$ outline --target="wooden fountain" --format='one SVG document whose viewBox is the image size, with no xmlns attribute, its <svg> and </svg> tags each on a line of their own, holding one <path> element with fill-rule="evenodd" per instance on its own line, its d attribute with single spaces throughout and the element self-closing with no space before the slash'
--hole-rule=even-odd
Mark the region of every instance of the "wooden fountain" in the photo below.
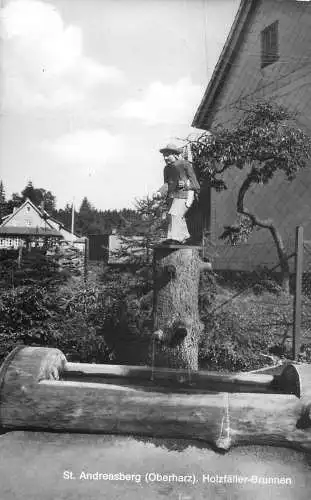
<svg viewBox="0 0 311 500">
<path fill-rule="evenodd" d="M 186 370 L 135 366 L 73 363 L 67 361 L 65 356 L 59 349 L 21 346 L 14 349 L 4 361 L 0 369 L 0 427 L 2 432 L 14 430 L 33 430 L 64 432 L 126 434 L 164 438 L 179 438 L 204 441 L 220 450 L 227 451 L 232 445 L 259 444 L 294 447 L 311 453 L 311 364 L 287 364 L 279 375 L 242 373 L 226 375 L 204 371 L 190 372 Z"/>
</svg>

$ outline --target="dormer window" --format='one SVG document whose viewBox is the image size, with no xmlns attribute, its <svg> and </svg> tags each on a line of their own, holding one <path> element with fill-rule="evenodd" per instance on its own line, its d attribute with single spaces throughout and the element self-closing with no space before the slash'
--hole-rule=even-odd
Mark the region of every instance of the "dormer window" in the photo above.
<svg viewBox="0 0 311 500">
<path fill-rule="evenodd" d="M 261 33 L 261 69 L 277 61 L 279 57 L 279 39 L 278 30 L 279 23 L 280 22 L 276 21 L 264 29 Z"/>
</svg>

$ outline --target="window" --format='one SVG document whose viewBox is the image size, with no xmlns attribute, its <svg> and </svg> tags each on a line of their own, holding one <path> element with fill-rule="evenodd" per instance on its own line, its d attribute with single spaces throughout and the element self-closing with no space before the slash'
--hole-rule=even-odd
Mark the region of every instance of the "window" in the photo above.
<svg viewBox="0 0 311 500">
<path fill-rule="evenodd" d="M 279 57 L 279 53 L 278 30 L 278 21 L 277 21 L 270 25 L 261 32 L 261 66 L 262 68 L 273 63 L 277 61 Z"/>
<path fill-rule="evenodd" d="M 31 220 L 29 219 L 25 219 L 25 222 L 26 226 L 31 226 Z"/>
</svg>

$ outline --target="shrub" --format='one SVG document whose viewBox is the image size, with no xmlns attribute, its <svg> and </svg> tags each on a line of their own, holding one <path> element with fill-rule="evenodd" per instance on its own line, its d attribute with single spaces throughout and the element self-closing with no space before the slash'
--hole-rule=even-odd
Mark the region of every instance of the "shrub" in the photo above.
<svg viewBox="0 0 311 500">
<path fill-rule="evenodd" d="M 226 310 L 211 314 L 210 318 L 205 322 L 205 334 L 202 340 L 199 351 L 199 360 L 201 368 L 219 371 L 231 371 L 250 370 L 262 367 L 268 361 L 262 354 L 268 354 L 270 346 L 272 342 L 272 336 L 262 334 L 258 325 L 251 325 L 248 320 L 241 312 Z"/>
<path fill-rule="evenodd" d="M 29 251 L 24 249 L 22 253 L 21 266 L 18 262 L 19 258 L 19 250 L 2 250 L 0 253 L 0 287 L 7 288 L 37 284 L 49 286 L 52 285 L 57 285 L 66 281 L 72 275 L 66 270 L 60 271 L 58 256 L 55 254 L 48 254 L 43 248 L 34 248 Z"/>
<path fill-rule="evenodd" d="M 208 321 L 210 315 L 210 311 L 214 304 L 217 291 L 216 277 L 213 273 L 207 272 L 203 272 L 205 273 L 201 273 L 199 287 L 199 311 L 201 320 L 204 322 Z"/>
<path fill-rule="evenodd" d="M 39 280 L 31 285 L 27 284 L 4 290 L 0 293 L 0 361 L 17 344 L 50 346 L 58 348 L 72 361 L 105 363 L 109 362 L 133 364 L 150 364 L 150 335 L 153 328 L 152 313 L 153 305 L 152 270 L 148 265 L 142 268 L 105 269 L 101 276 L 97 274 L 95 283 L 84 284 L 79 278 L 72 278 L 69 282 L 61 284 L 55 281 L 43 282 Z M 250 292 L 229 303 L 228 307 L 216 308 L 236 295 L 233 290 L 217 285 L 215 276 L 210 273 L 203 273 L 200 280 L 199 299 L 200 316 L 205 326 L 199 351 L 199 360 L 201 368 L 230 371 L 255 369 L 267 363 L 267 359 L 262 356 L 270 353 L 278 332 L 284 337 L 284 333 L 291 321 L 291 298 L 288 299 L 288 308 L 284 296 L 281 301 L 276 293 L 262 292 L 261 298 Z M 309 324 L 310 314 L 309 300 L 303 307 L 304 322 Z M 269 314 L 275 326 L 263 326 L 262 318 L 266 317 L 269 324 Z M 306 347 L 301 354 L 302 359 L 310 359 L 310 350 Z"/>
<path fill-rule="evenodd" d="M 301 346 L 300 353 L 298 356 L 298 361 L 306 363 L 311 363 L 311 345 L 309 344 L 302 344 Z"/>
<path fill-rule="evenodd" d="M 1 360 L 17 344 L 49 346 L 61 349 L 70 360 L 106 362 L 110 360 L 112 355 L 100 331 L 101 323 L 104 316 L 103 302 L 100 298 L 99 290 L 79 287 L 76 289 L 64 288 L 53 290 L 37 284 L 30 286 L 21 286 L 14 289 L 1 291 L 0 300 L 0 335 L 1 347 L 0 354 Z"/>
<path fill-rule="evenodd" d="M 1 343 L 0 362 L 16 344 L 39 345 L 59 348 L 70 361 L 105 363 L 109 361 L 135 363 L 147 362 L 152 313 L 152 300 L 151 281 L 147 279 L 149 275 L 148 269 L 143 269 L 138 274 L 132 271 L 120 272 L 116 270 L 107 270 L 101 284 L 86 284 L 76 279 L 58 286 L 48 286 L 37 283 L 4 290 L 0 293 L 0 339 Z"/>
<path fill-rule="evenodd" d="M 38 342 L 40 344 L 46 343 L 47 330 L 46 326 L 57 314 L 57 305 L 52 296 L 46 288 L 35 285 L 30 286 L 22 286 L 12 289 L 2 291 L 0 298 L 0 331 L 1 349 L 0 356 L 4 357 L 8 352 L 16 343 L 31 344 Z"/>
<path fill-rule="evenodd" d="M 152 330 L 152 310 L 153 302 L 152 281 L 150 278 L 150 270 L 147 266 L 138 272 L 134 269 L 128 269 L 123 272 L 117 270 L 109 270 L 105 272 L 104 291 L 104 306 L 106 315 L 102 327 L 102 331 L 106 341 L 109 346 L 114 353 L 116 361 L 122 363 L 135 364 L 148 363 L 148 352 L 150 340 L 150 334 Z"/>
</svg>

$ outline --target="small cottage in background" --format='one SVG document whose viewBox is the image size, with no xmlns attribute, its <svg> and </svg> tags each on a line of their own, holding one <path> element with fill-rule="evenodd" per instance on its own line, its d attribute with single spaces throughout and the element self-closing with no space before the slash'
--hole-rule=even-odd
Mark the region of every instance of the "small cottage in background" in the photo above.
<svg viewBox="0 0 311 500">
<path fill-rule="evenodd" d="M 60 267 L 69 269 L 71 271 L 84 272 L 88 254 L 88 240 L 84 237 L 80 237 L 68 230 L 58 221 L 49 215 L 45 210 L 38 207 L 33 204 L 30 199 L 26 199 L 24 203 L 10 214 L 3 218 L 0 227 L 0 253 L 6 251 L 25 251 L 31 252 L 35 250 L 41 250 L 49 255 L 58 254 Z"/>
<path fill-rule="evenodd" d="M 54 246 L 60 244 L 62 240 L 69 241 L 74 241 L 79 238 L 64 228 L 61 223 L 52 218 L 43 210 L 34 205 L 28 198 L 24 203 L 3 219 L 0 228 L 0 249 L 18 249 L 21 245 L 29 247 L 42 247 L 45 245 Z"/>
</svg>

